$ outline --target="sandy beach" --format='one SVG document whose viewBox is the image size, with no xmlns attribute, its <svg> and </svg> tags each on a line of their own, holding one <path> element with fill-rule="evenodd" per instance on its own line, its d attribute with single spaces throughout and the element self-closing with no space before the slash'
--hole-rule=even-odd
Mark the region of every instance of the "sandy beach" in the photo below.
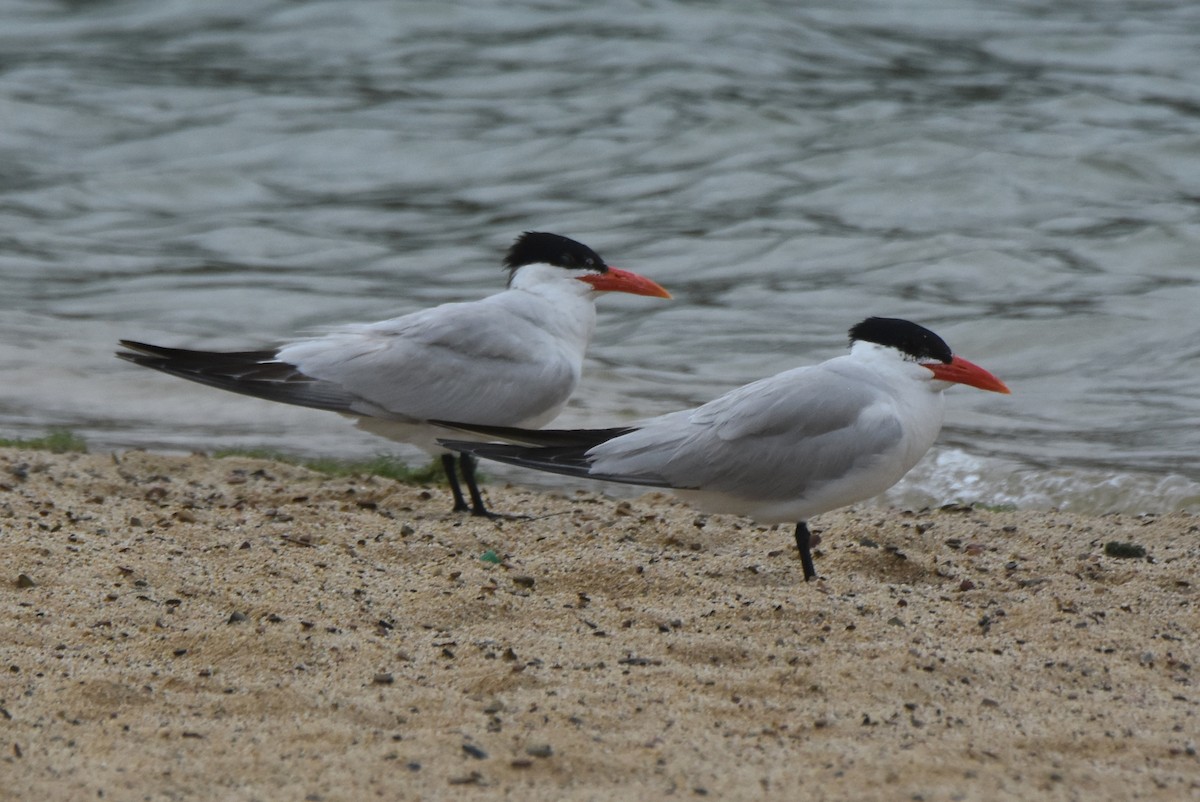
<svg viewBox="0 0 1200 802">
<path fill-rule="evenodd" d="M 948 508 L 912 511 L 860 507 L 816 518 L 818 582 L 805 583 L 788 528 L 769 529 L 738 518 L 702 515 L 660 493 L 620 502 L 587 492 L 561 497 L 515 486 L 486 487 L 492 509 L 531 516 L 528 520 L 483 520 L 451 514 L 447 490 L 367 477 L 330 478 L 293 466 L 253 459 L 121 454 L 66 454 L 0 449 L 0 560 L 4 565 L 0 635 L 0 798 L 17 800 L 234 799 L 827 799 L 880 800 L 1182 799 L 1200 796 L 1199 519 L 1187 515 L 1082 517 L 1063 513 Z"/>
</svg>

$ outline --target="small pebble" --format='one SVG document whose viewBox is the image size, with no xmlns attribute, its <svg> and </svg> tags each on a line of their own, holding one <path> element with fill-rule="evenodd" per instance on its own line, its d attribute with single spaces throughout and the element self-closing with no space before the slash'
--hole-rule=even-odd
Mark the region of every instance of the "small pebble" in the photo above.
<svg viewBox="0 0 1200 802">
<path fill-rule="evenodd" d="M 383 672 L 375 674 L 372 681 L 376 684 L 389 685 L 394 683 L 394 676 L 390 673 Z"/>
<path fill-rule="evenodd" d="M 533 744 L 526 747 L 525 752 L 528 756 L 539 758 L 548 758 L 553 756 L 553 748 L 548 744 Z"/>
<path fill-rule="evenodd" d="M 514 584 L 527 589 L 533 588 L 536 581 L 534 577 L 526 575 L 516 575 L 511 577 Z"/>
<path fill-rule="evenodd" d="M 238 611 L 234 611 L 230 616 L 227 623 L 231 624 L 244 622 L 249 619 L 244 613 Z"/>
<path fill-rule="evenodd" d="M 16 586 L 21 589 L 25 589 L 37 586 L 35 582 L 28 574 L 22 573 L 18 575 L 16 582 Z"/>
<path fill-rule="evenodd" d="M 1130 559 L 1137 559 L 1144 558 L 1147 553 L 1145 548 L 1137 544 L 1125 542 L 1110 541 L 1105 545 L 1104 550 L 1105 554 L 1110 557 Z"/>
</svg>

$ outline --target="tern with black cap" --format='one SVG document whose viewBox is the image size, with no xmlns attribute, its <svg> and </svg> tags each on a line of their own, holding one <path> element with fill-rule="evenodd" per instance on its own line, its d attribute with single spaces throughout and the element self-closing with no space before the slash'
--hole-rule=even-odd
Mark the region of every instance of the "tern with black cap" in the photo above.
<svg viewBox="0 0 1200 802">
<path fill-rule="evenodd" d="M 667 298 L 670 293 L 648 278 L 609 266 L 594 250 L 565 236 L 527 231 L 511 246 L 503 263 L 509 273 L 507 289 L 478 301 L 442 305 L 384 321 L 338 327 L 321 336 L 299 340 L 274 348 L 234 352 L 195 351 L 122 340 L 121 359 L 193 381 L 264 399 L 342 413 L 354 417 L 361 428 L 387 438 L 415 445 L 441 458 L 453 494 L 455 510 L 490 516 L 476 483 L 474 458 L 455 455 L 437 444 L 439 431 L 427 422 L 434 417 L 484 425 L 539 427 L 557 416 L 579 382 L 585 353 L 596 325 L 595 298 L 604 291 Z M 472 503 L 464 499 L 456 472 L 457 462 Z"/>
<path fill-rule="evenodd" d="M 988 371 L 958 356 L 934 332 L 907 320 L 871 317 L 850 328 L 850 353 L 815 365 L 797 368 L 745 385 L 699 407 L 658 416 L 630 426 L 595 430 L 529 430 L 444 423 L 506 443 L 442 440 L 442 445 L 461 453 L 560 474 L 669 489 L 703 511 L 744 515 L 763 523 L 795 523 L 795 539 L 806 579 L 816 578 L 807 520 L 815 515 L 873 497 L 899 481 L 933 445 L 943 422 L 943 391 L 955 383 L 1004 394 L 1010 390 Z"/>
</svg>

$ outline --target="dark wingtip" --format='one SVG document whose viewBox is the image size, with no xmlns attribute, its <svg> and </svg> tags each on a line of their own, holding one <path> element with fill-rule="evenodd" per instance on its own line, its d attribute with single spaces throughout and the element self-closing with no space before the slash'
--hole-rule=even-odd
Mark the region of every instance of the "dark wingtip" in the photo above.
<svg viewBox="0 0 1200 802">
<path fill-rule="evenodd" d="M 129 350 L 115 352 L 116 357 L 133 361 L 132 360 L 149 356 L 159 355 L 161 350 L 159 347 L 137 341 L 122 339 L 117 342 L 121 347 Z"/>
</svg>

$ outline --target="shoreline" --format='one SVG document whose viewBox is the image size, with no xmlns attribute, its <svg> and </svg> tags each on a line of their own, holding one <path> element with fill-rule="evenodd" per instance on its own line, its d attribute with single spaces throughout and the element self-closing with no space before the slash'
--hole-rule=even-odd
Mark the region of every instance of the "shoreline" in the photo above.
<svg viewBox="0 0 1200 802">
<path fill-rule="evenodd" d="M 908 799 L 1177 799 L 1200 790 L 1197 585 L 1200 566 L 1200 518 L 1191 515 L 1129 516 L 950 508 L 918 511 L 858 507 L 816 517 L 818 582 L 804 583 L 789 527 L 763 528 L 745 519 L 701 514 L 657 492 L 619 501 L 582 491 L 565 497 L 510 485 L 485 485 L 490 507 L 534 519 L 485 521 L 449 513 L 449 491 L 366 477 L 330 477 L 267 460 L 151 454 L 61 454 L 0 448 L 0 558 L 5 563 L 0 716 L 6 735 L 0 798 L 402 798 L 521 796 L 525 799 L 714 798 Z M 1106 555 L 1109 541 L 1146 548 L 1141 559 Z"/>
</svg>

